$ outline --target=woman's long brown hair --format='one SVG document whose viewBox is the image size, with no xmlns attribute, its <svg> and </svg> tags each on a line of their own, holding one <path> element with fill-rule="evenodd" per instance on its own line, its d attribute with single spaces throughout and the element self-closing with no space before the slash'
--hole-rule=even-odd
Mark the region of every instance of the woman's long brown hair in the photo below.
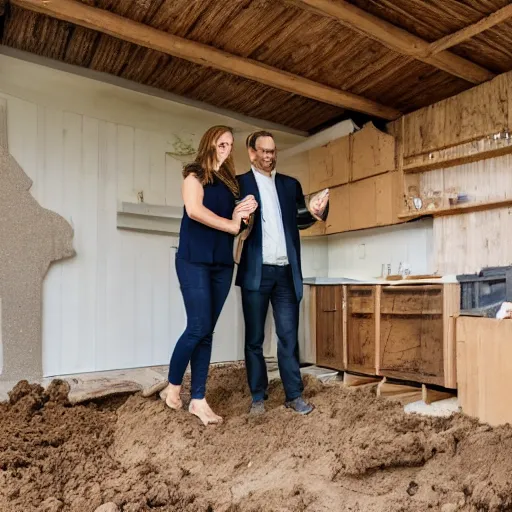
<svg viewBox="0 0 512 512">
<path fill-rule="evenodd" d="M 207 184 L 213 183 L 215 176 L 225 184 L 236 198 L 239 198 L 239 187 L 236 175 L 232 151 L 216 172 L 217 159 L 216 144 L 219 138 L 224 134 L 228 132 L 233 135 L 232 129 L 226 126 L 218 125 L 210 128 L 204 133 L 201 139 L 196 157 L 194 162 L 185 166 L 182 177 L 186 178 L 189 174 L 194 173 L 197 177 L 203 186 Z"/>
</svg>

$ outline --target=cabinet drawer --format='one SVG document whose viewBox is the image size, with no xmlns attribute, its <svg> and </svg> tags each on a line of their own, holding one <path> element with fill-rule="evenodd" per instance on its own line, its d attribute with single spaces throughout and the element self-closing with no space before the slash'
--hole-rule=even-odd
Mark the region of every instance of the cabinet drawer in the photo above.
<svg viewBox="0 0 512 512">
<path fill-rule="evenodd" d="M 382 288 L 381 305 L 381 314 L 406 315 L 442 315 L 443 303 L 443 291 L 441 285 L 426 285 L 422 286 L 385 286 Z"/>
</svg>

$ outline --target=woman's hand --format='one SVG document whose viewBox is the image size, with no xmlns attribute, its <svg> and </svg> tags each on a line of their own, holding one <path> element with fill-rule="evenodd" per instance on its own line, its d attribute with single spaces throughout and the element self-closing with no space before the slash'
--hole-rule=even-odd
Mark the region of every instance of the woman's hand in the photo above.
<svg viewBox="0 0 512 512">
<path fill-rule="evenodd" d="M 240 230 L 240 226 L 241 222 L 247 223 L 251 214 L 257 209 L 258 205 L 256 201 L 252 195 L 250 195 L 245 197 L 242 201 L 238 203 L 233 212 L 233 217 L 232 215 L 233 222 L 236 226 L 236 231 L 233 233 L 237 234 Z"/>
<path fill-rule="evenodd" d="M 247 218 L 257 209 L 258 205 L 253 195 L 247 195 L 243 200 L 239 202 L 235 208 L 235 211 L 242 211 L 248 214 L 245 218 Z"/>
<path fill-rule="evenodd" d="M 249 216 L 245 211 L 239 209 L 239 210 L 235 209 L 233 212 L 232 217 L 232 225 L 231 234 L 237 235 L 240 231 L 242 222 L 246 222 L 246 218 L 247 220 Z"/>
</svg>

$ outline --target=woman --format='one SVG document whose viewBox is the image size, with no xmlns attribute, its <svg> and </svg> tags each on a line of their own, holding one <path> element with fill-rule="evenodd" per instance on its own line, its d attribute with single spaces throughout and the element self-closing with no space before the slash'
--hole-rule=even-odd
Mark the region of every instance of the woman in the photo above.
<svg viewBox="0 0 512 512">
<path fill-rule="evenodd" d="M 233 251 L 234 238 L 241 229 L 243 222 L 258 207 L 253 196 L 248 196 L 235 207 L 235 203 L 239 198 L 239 189 L 232 156 L 233 136 L 231 129 L 224 126 L 216 126 L 209 129 L 202 137 L 195 162 L 186 166 L 183 172 L 184 179 L 182 189 L 185 208 L 181 225 L 179 246 L 176 256 L 176 269 L 184 301 L 187 317 L 187 326 L 176 345 L 170 361 L 168 384 L 160 395 L 171 409 L 180 409 L 182 405 L 180 394 L 183 377 L 189 362 L 191 366 L 191 400 L 188 410 L 205 424 L 221 422 L 222 418 L 214 413 L 205 400 L 205 389 L 211 355 L 213 331 L 230 289 L 234 270 Z"/>
</svg>

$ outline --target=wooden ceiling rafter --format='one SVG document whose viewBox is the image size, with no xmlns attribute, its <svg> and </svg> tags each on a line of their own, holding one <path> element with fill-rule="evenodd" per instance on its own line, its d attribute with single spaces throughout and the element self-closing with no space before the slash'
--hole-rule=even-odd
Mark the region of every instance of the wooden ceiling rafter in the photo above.
<svg viewBox="0 0 512 512">
<path fill-rule="evenodd" d="M 507 20 L 512 17 L 512 3 L 494 12 L 478 21 L 440 39 L 430 44 L 430 46 L 426 56 L 432 56 L 468 40 L 477 35 Z"/>
<path fill-rule="evenodd" d="M 391 120 L 398 118 L 402 114 L 397 109 L 383 105 L 358 95 L 330 87 L 291 73 L 193 41 L 168 33 L 104 10 L 84 4 L 75 0 L 10 0 L 13 5 L 83 27 L 100 32 L 124 41 L 148 48 L 204 66 L 213 68 L 301 96 L 347 109 L 365 113 L 380 118 Z"/>
<path fill-rule="evenodd" d="M 421 61 L 474 84 L 479 84 L 494 78 L 495 74 L 488 70 L 464 58 L 444 50 L 434 54 L 430 54 L 431 47 L 429 42 L 362 9 L 343 0 L 286 0 L 287 2 L 299 7 L 336 20 L 343 25 L 376 41 L 396 52 Z"/>
</svg>

